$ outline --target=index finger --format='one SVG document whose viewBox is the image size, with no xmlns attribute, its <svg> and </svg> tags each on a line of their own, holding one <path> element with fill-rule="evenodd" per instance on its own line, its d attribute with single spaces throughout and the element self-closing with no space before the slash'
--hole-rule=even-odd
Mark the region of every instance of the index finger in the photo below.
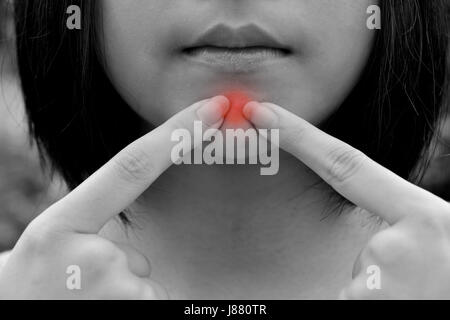
<svg viewBox="0 0 450 320">
<path fill-rule="evenodd" d="M 391 225 L 408 215 L 417 212 L 425 212 L 431 208 L 437 208 L 444 207 L 448 209 L 448 204 L 442 199 L 402 178 L 374 161 L 363 153 L 344 142 L 324 132 L 303 119 L 275 104 L 251 102 L 244 107 L 244 115 L 258 128 L 275 129 L 280 129 L 280 146 L 303 162 L 340 194 L 358 206 L 379 216 Z"/>
<path fill-rule="evenodd" d="M 124 210 L 150 186 L 172 163 L 171 151 L 176 143 L 171 141 L 172 133 L 177 129 L 187 129 L 192 134 L 195 121 L 202 121 L 203 129 L 212 128 L 217 129 L 223 123 L 223 118 L 229 107 L 229 100 L 221 95 L 214 98 L 197 103 L 185 109 L 154 130 L 130 144 L 64 198 L 48 209 L 42 216 L 51 219 L 58 226 L 62 226 L 72 231 L 87 233 L 96 233 L 112 218 Z M 196 147 L 194 144 L 188 147 Z"/>
</svg>

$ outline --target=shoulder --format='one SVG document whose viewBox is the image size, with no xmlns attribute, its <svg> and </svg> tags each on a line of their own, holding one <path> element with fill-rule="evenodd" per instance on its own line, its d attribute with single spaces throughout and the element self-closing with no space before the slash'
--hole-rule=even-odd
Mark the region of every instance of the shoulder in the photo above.
<svg viewBox="0 0 450 320">
<path fill-rule="evenodd" d="M 8 251 L 0 253 L 0 271 L 2 268 L 6 263 L 9 257 L 10 253 L 10 251 Z"/>
</svg>

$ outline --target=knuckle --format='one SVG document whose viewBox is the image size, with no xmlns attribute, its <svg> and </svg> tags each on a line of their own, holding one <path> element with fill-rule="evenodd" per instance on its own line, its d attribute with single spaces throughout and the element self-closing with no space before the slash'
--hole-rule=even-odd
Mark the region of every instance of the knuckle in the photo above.
<svg viewBox="0 0 450 320">
<path fill-rule="evenodd" d="M 121 253 L 121 251 L 114 247 L 114 245 L 101 241 L 88 241 L 83 245 L 79 247 L 76 259 L 79 261 L 80 265 L 88 265 L 91 271 L 103 270 L 112 266 L 123 260 L 124 258 Z"/>
<path fill-rule="evenodd" d="M 437 211 L 439 212 L 426 213 L 411 215 L 410 218 L 417 226 L 420 226 L 420 231 L 428 234 L 432 234 L 435 237 L 441 237 L 439 236 L 447 237 L 450 229 L 450 215 Z"/>
<path fill-rule="evenodd" d="M 349 146 L 346 145 L 333 148 L 328 152 L 325 159 L 328 164 L 326 174 L 327 181 L 331 184 L 343 184 L 354 176 L 359 170 L 365 162 L 367 158 L 365 154 L 360 151 Z"/>
<path fill-rule="evenodd" d="M 412 251 L 413 247 L 413 241 L 405 233 L 395 230 L 387 230 L 376 235 L 372 238 L 367 247 L 369 253 L 376 261 L 381 263 L 385 265 L 392 265 L 409 256 Z"/>
<path fill-rule="evenodd" d="M 33 230 L 28 230 L 23 233 L 21 240 L 21 243 L 25 248 L 27 252 L 36 254 L 41 255 L 45 253 L 48 249 L 51 242 L 48 236 L 42 232 Z"/>
<path fill-rule="evenodd" d="M 146 178 L 150 173 L 154 171 L 154 165 L 148 153 L 140 148 L 136 147 L 132 148 L 131 147 L 122 151 L 115 160 L 115 164 L 118 170 L 119 176 L 127 181 L 133 182 L 137 180 L 141 180 Z"/>
<path fill-rule="evenodd" d="M 370 240 L 366 247 L 367 253 L 368 251 L 369 256 L 377 258 L 378 257 L 382 255 L 383 255 L 386 250 L 386 245 L 383 238 L 377 234 Z"/>
<path fill-rule="evenodd" d="M 412 218 L 423 228 L 427 230 L 437 231 L 441 230 L 444 225 L 446 221 L 446 218 L 440 213 L 423 213 L 421 214 L 417 214 L 411 217 Z"/>
<path fill-rule="evenodd" d="M 23 233 L 20 240 L 22 245 L 30 252 L 38 254 L 43 254 L 49 251 L 53 246 L 57 238 L 57 234 L 55 230 L 49 225 L 45 223 L 41 223 L 36 219 L 29 224 Z"/>
</svg>

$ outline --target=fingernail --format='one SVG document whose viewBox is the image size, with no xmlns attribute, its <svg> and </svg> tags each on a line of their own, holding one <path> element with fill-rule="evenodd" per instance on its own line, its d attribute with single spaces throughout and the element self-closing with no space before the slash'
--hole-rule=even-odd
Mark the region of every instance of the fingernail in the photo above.
<svg viewBox="0 0 450 320">
<path fill-rule="evenodd" d="M 264 103 L 260 103 L 253 101 L 246 104 L 243 110 L 243 113 L 246 118 L 258 128 L 265 128 L 269 129 L 275 127 L 278 121 L 277 115 L 268 107 Z"/>
<path fill-rule="evenodd" d="M 253 113 L 253 109 L 258 107 L 257 104 L 258 103 L 253 101 L 246 104 L 243 109 L 243 113 L 247 120 L 251 121 L 252 113 Z"/>
<path fill-rule="evenodd" d="M 211 126 L 223 119 L 228 110 L 230 106 L 230 102 L 226 97 L 222 96 L 216 96 L 208 101 L 197 110 L 197 115 L 201 121 Z"/>
</svg>

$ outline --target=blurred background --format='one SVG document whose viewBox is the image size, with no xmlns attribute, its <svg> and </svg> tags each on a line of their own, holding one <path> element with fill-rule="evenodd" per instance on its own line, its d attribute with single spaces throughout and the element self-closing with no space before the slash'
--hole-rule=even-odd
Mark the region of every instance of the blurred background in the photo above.
<svg viewBox="0 0 450 320">
<path fill-rule="evenodd" d="M 11 0 L 0 0 L 0 252 L 11 249 L 23 230 L 30 221 L 34 217 L 55 201 L 65 194 L 65 186 L 57 177 L 50 179 L 48 173 L 42 170 L 36 150 L 28 136 L 26 119 L 23 113 L 23 103 L 16 73 L 12 19 L 10 4 Z M 447 117 L 443 126 L 439 143 L 422 185 L 425 188 L 449 201 L 450 201 L 450 117 Z"/>
<path fill-rule="evenodd" d="M 65 193 L 64 185 L 56 178 L 51 181 L 48 174 L 45 174 L 41 167 L 37 152 L 28 136 L 26 119 L 23 113 L 23 103 L 19 87 L 15 64 L 14 44 L 11 6 L 7 0 L 0 0 L 0 252 L 11 249 L 26 226 L 33 218 Z"/>
</svg>

